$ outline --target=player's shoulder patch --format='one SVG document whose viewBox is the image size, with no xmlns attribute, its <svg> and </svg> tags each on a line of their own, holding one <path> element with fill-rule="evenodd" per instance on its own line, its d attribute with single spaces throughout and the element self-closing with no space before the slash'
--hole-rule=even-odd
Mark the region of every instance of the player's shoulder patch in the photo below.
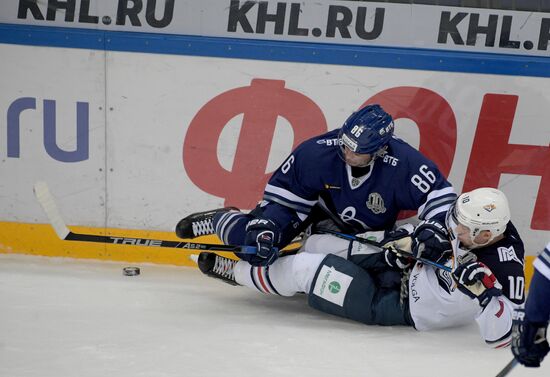
<svg viewBox="0 0 550 377">
<path fill-rule="evenodd" d="M 507 247 L 506 246 L 498 247 L 497 250 L 498 255 L 500 263 L 501 262 L 516 262 L 522 265 L 524 265 L 524 261 L 519 259 L 517 255 L 513 245 L 511 245 Z"/>
</svg>

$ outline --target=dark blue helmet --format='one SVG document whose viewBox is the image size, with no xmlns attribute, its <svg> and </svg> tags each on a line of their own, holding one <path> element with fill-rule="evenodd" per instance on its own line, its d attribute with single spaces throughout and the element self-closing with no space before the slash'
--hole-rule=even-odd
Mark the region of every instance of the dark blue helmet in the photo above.
<svg viewBox="0 0 550 377">
<path fill-rule="evenodd" d="M 392 116 L 385 112 L 380 105 L 369 105 L 355 112 L 346 120 L 339 133 L 339 141 L 342 148 L 345 147 L 356 153 L 363 154 L 375 154 L 387 145 L 392 137 L 394 130 L 394 124 Z"/>
</svg>

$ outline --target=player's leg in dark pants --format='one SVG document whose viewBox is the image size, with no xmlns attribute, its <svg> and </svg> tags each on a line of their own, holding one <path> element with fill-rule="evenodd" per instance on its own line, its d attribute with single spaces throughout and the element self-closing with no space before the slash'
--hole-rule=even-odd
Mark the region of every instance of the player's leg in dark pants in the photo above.
<svg viewBox="0 0 550 377">
<path fill-rule="evenodd" d="M 400 291 L 396 288 L 379 288 L 371 274 L 364 269 L 345 259 L 334 255 L 328 255 L 323 261 L 316 273 L 309 295 L 308 302 L 310 306 L 321 311 L 371 325 L 413 325 L 407 305 L 400 305 Z"/>
</svg>

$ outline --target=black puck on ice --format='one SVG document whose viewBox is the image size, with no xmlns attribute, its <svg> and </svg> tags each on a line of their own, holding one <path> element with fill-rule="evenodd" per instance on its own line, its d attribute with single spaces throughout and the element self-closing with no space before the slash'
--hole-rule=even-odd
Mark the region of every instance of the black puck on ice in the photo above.
<svg viewBox="0 0 550 377">
<path fill-rule="evenodd" d="M 140 268 L 136 267 L 127 267 L 123 268 L 123 274 L 126 276 L 135 276 L 140 275 Z"/>
</svg>

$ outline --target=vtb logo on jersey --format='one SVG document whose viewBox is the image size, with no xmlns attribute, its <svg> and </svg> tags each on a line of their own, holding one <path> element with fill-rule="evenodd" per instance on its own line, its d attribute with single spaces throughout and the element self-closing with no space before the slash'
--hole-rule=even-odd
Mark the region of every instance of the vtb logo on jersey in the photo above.
<svg viewBox="0 0 550 377">
<path fill-rule="evenodd" d="M 504 262 L 515 261 L 521 264 L 522 265 L 524 264 L 517 256 L 513 246 L 508 247 L 510 248 L 505 247 L 501 247 L 497 248 L 500 262 Z"/>
<path fill-rule="evenodd" d="M 339 146 L 341 143 L 339 138 L 334 138 L 330 139 L 323 139 L 317 140 L 317 144 L 321 144 L 320 145 L 324 144 L 329 147 L 332 146 Z"/>
<path fill-rule="evenodd" d="M 366 205 L 372 212 L 376 214 L 384 213 L 387 211 L 386 210 L 382 196 L 378 193 L 374 192 L 374 193 L 369 194 L 368 201 L 367 199 Z"/>
</svg>

